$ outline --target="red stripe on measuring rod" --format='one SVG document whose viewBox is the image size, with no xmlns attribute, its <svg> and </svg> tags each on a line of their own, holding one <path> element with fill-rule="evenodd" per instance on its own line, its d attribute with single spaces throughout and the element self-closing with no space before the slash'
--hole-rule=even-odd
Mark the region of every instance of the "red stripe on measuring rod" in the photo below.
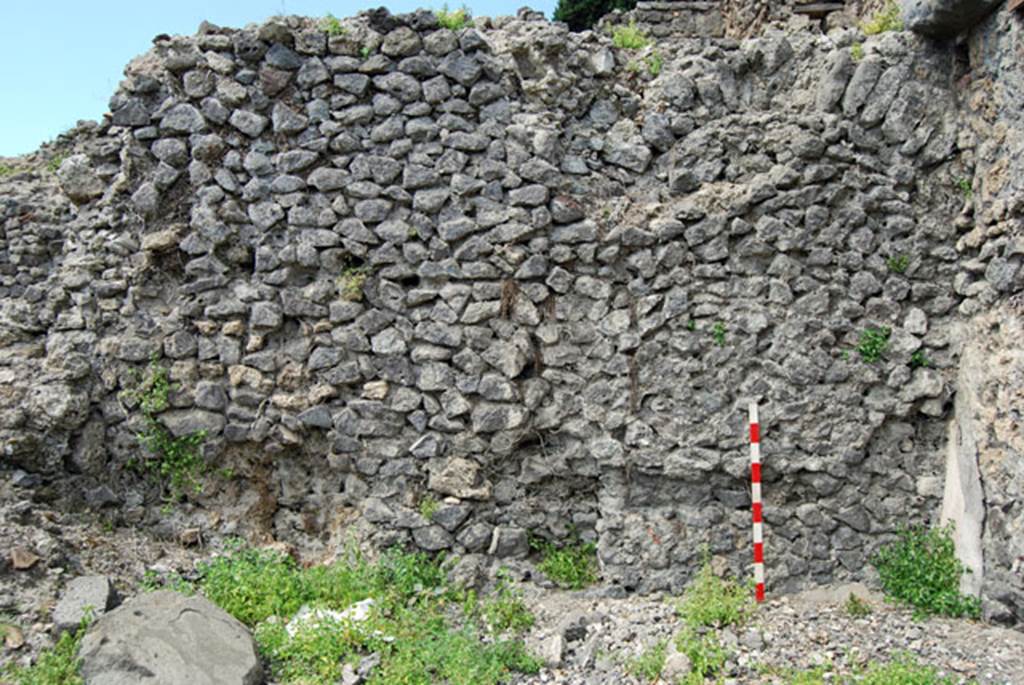
<svg viewBox="0 0 1024 685">
<path fill-rule="evenodd" d="M 764 583 L 760 583 L 756 585 L 756 602 L 763 602 L 765 599 L 765 587 Z"/>
<path fill-rule="evenodd" d="M 753 505 L 753 523 L 762 523 L 762 503 L 756 501 Z"/>
<path fill-rule="evenodd" d="M 763 542 L 759 543 L 754 543 L 754 563 L 764 563 L 763 548 Z"/>
<path fill-rule="evenodd" d="M 760 436 L 759 423 L 750 423 L 750 442 L 753 444 L 758 444 L 760 441 Z"/>
<path fill-rule="evenodd" d="M 751 463 L 751 475 L 752 483 L 761 483 L 761 464 L 757 463 Z"/>
</svg>

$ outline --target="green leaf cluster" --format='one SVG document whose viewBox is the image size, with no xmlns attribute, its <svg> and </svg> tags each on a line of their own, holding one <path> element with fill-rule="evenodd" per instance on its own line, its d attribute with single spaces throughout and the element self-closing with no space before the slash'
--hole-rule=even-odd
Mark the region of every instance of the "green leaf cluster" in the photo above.
<svg viewBox="0 0 1024 685">
<path fill-rule="evenodd" d="M 540 551 L 543 560 L 537 566 L 550 580 L 563 587 L 571 589 L 580 589 L 596 582 L 598 578 L 597 572 L 596 545 L 591 542 L 586 543 L 577 540 L 558 548 L 549 541 L 538 540 L 531 543 L 534 548 Z"/>
<path fill-rule="evenodd" d="M 891 329 L 887 327 L 880 328 L 868 328 L 861 333 L 858 344 L 857 350 L 863 360 L 868 363 L 874 363 L 880 360 L 888 347 L 891 335 Z"/>
<path fill-rule="evenodd" d="M 980 617 L 980 601 L 976 597 L 960 594 L 961 575 L 967 570 L 956 556 L 951 527 L 929 528 L 919 526 L 902 530 L 896 541 L 882 548 L 871 560 L 878 571 L 884 591 L 891 599 L 910 605 L 917 617 L 932 615 L 976 618 Z"/>
</svg>

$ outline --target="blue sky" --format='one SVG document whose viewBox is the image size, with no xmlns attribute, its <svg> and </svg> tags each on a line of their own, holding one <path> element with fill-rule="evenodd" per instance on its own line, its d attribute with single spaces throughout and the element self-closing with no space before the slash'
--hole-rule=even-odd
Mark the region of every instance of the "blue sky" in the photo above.
<svg viewBox="0 0 1024 685">
<path fill-rule="evenodd" d="M 0 11 L 0 80 L 3 96 L 0 111 L 0 157 L 27 153 L 71 127 L 79 120 L 101 118 L 129 60 L 151 48 L 151 39 L 158 33 L 193 35 L 203 19 L 219 25 L 237 27 L 278 14 L 349 16 L 363 9 L 384 5 L 397 14 L 420 7 L 440 7 L 445 0 L 334 1 L 326 0 L 101 0 L 90 2 L 79 0 L 5 0 Z M 476 0 L 466 3 L 475 16 L 511 15 L 526 4 L 551 16 L 556 0 Z M 457 0 L 450 3 L 453 8 L 463 4 Z"/>
</svg>

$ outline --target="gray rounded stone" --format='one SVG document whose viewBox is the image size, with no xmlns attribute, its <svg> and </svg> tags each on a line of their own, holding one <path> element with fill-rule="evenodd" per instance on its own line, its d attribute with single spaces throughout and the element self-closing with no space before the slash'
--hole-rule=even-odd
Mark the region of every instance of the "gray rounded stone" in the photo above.
<svg viewBox="0 0 1024 685">
<path fill-rule="evenodd" d="M 244 625 L 202 597 L 187 597 L 169 590 L 140 595 L 104 616 L 88 631 L 81 644 L 81 673 L 86 685 L 255 685 L 263 681 L 261 665 L 254 642 Z"/>
</svg>

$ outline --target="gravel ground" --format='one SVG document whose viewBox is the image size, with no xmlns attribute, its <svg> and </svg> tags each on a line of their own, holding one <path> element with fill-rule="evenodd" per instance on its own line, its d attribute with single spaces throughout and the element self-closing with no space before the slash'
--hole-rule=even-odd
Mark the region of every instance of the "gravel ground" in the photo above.
<svg viewBox="0 0 1024 685">
<path fill-rule="evenodd" d="M 890 605 L 861 584 L 816 589 L 766 601 L 745 628 L 721 631 L 721 640 L 733 654 L 727 662 L 725 684 L 784 682 L 764 673 L 764 666 L 802 669 L 829 662 L 837 665 L 872 660 L 887 661 L 902 651 L 915 655 L 919 663 L 931 665 L 962 683 L 974 679 L 984 685 L 1024 685 L 1024 633 L 978 622 L 944 619 L 915 620 L 908 610 Z M 562 648 L 561 664 L 544 669 L 539 675 L 518 680 L 520 684 L 555 683 L 596 685 L 606 683 L 629 685 L 646 682 L 628 675 L 623 665 L 649 647 L 678 633 L 680 625 L 673 608 L 677 598 L 648 596 L 616 599 L 598 597 L 596 591 L 568 592 L 532 591 L 527 598 L 538 619 L 531 641 L 535 649 L 552 663 L 557 661 L 559 642 Z M 852 617 L 844 606 L 851 592 L 871 605 L 871 613 L 861 618 Z"/>
<path fill-rule="evenodd" d="M 915 621 L 909 611 L 888 605 L 862 585 L 819 589 L 772 599 L 761 606 L 750 623 L 742 629 L 722 631 L 722 639 L 731 652 L 725 683 L 772 683 L 762 667 L 805 668 L 829 661 L 836 664 L 875 659 L 884 661 L 902 650 L 915 654 L 921 663 L 930 664 L 966 683 L 971 678 L 982 684 L 1024 685 L 1024 633 L 976 622 L 942 619 Z M 51 642 L 49 615 L 68 580 L 83 574 L 107 574 L 124 595 L 134 595 L 145 570 L 186 571 L 210 552 L 199 545 L 182 546 L 169 525 L 163 540 L 149 531 L 104 525 L 102 520 L 64 513 L 30 499 L 28 489 L 16 486 L 9 472 L 0 473 L 0 539 L 5 541 L 0 560 L 0 621 L 18 626 L 21 640 L 12 639 L 0 649 L 0 664 L 12 660 L 25 663 Z M 515 681 L 520 685 L 543 683 L 630 685 L 643 682 L 626 674 L 625 664 L 651 646 L 674 636 L 681 627 L 674 610 L 676 598 L 661 596 L 615 596 L 615 588 L 597 587 L 575 593 L 524 583 L 524 597 L 538 619 L 527 641 L 550 665 L 537 675 Z M 872 613 L 859 619 L 850 616 L 843 606 L 851 591 L 872 605 Z"/>
</svg>

